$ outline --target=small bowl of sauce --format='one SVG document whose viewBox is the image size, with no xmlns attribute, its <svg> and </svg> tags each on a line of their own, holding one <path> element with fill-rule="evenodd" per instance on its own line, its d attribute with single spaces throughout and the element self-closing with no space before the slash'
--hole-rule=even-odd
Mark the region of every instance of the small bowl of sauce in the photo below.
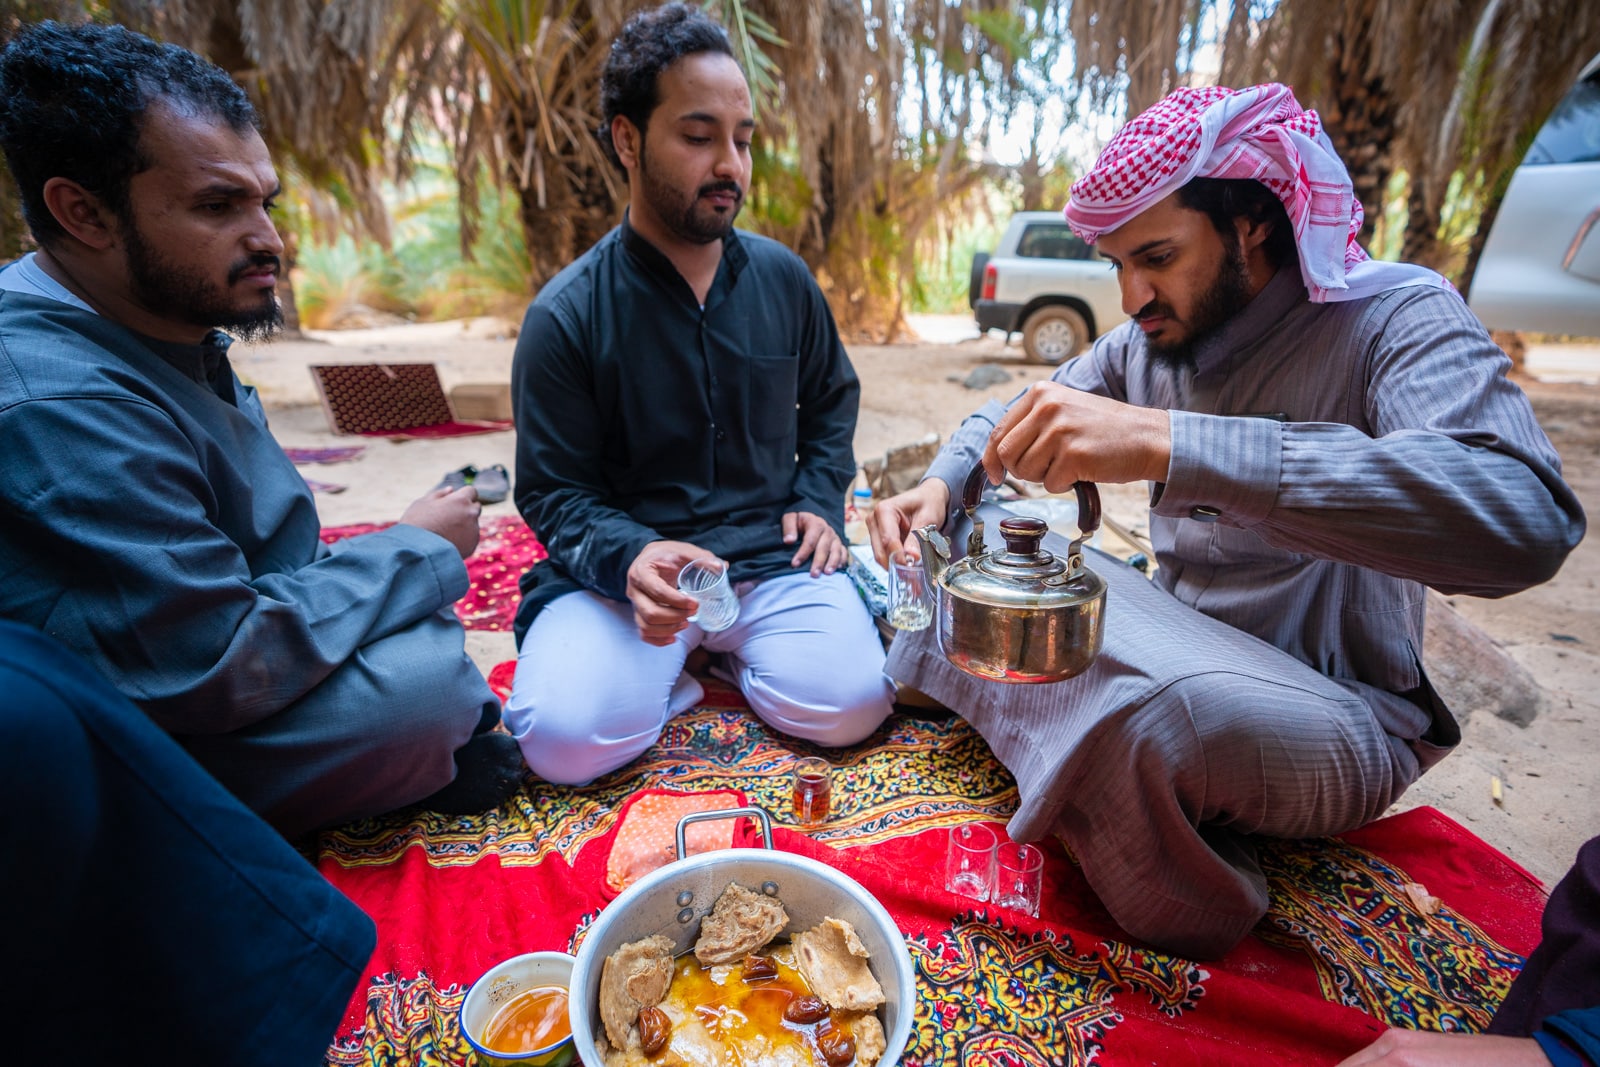
<svg viewBox="0 0 1600 1067">
<path fill-rule="evenodd" d="M 574 956 L 558 952 L 537 952 L 517 956 L 495 965 L 474 983 L 463 1000 L 460 1015 L 461 1033 L 477 1054 L 478 1062 L 489 1067 L 563 1067 L 577 1062 L 568 1013 L 568 991 Z"/>
</svg>

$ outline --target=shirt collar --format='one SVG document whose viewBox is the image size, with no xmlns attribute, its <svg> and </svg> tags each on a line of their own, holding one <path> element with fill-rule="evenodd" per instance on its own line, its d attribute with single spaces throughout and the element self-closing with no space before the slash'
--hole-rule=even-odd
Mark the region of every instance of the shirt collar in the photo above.
<svg viewBox="0 0 1600 1067">
<path fill-rule="evenodd" d="M 623 246 L 651 273 L 690 302 L 695 302 L 687 283 L 671 260 L 632 226 L 626 208 L 620 227 Z M 722 254 L 717 273 L 707 297 L 705 307 L 709 309 L 733 289 L 742 270 L 748 261 L 748 255 L 742 245 L 736 229 L 731 229 L 722 240 Z"/>
<path fill-rule="evenodd" d="M 213 329 L 197 344 L 164 341 L 139 334 L 140 339 L 161 358 L 192 380 L 211 389 L 230 403 L 234 402 L 231 368 L 225 357 L 233 339 L 221 330 Z"/>
<path fill-rule="evenodd" d="M 1281 267 L 1255 297 L 1241 310 L 1194 348 L 1196 374 L 1227 369 L 1235 356 L 1255 345 L 1296 307 L 1307 302 L 1307 292 L 1296 265 L 1291 263 Z"/>
</svg>

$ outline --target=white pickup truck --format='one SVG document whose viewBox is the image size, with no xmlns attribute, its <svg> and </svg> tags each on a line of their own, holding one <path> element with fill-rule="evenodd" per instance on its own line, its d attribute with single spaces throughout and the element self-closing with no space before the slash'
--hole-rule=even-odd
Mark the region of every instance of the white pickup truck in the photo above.
<svg viewBox="0 0 1600 1067">
<path fill-rule="evenodd" d="M 1123 320 L 1119 287 L 1111 265 L 1072 232 L 1058 212 L 1019 212 L 1012 217 L 993 254 L 978 253 L 974 258 L 969 299 L 980 331 L 1003 330 L 1008 339 L 1020 331 L 1028 361 L 1054 365 L 1077 355 L 1092 339 Z"/>
</svg>

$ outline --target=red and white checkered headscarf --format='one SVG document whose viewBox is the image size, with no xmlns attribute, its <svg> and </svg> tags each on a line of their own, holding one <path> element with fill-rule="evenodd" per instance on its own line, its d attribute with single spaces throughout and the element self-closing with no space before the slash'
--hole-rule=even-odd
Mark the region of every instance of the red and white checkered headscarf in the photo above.
<svg viewBox="0 0 1600 1067">
<path fill-rule="evenodd" d="M 1253 179 L 1264 183 L 1284 204 L 1294 230 L 1302 276 L 1313 302 L 1349 300 L 1398 287 L 1421 284 L 1450 288 L 1450 283 L 1435 272 L 1417 266 L 1371 260 L 1356 241 L 1364 215 L 1347 170 L 1336 154 L 1316 112 L 1302 109 L 1287 86 L 1267 84 L 1239 90 L 1217 87 L 1178 89 L 1125 125 L 1105 147 L 1092 170 L 1073 184 L 1064 216 L 1074 231 L 1089 244 L 1126 223 L 1194 178 Z"/>
</svg>

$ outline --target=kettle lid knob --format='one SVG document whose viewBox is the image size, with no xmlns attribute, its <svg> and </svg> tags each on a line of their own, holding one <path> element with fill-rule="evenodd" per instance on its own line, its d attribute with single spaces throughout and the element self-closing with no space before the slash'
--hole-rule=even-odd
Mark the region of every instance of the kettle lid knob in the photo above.
<svg viewBox="0 0 1600 1067">
<path fill-rule="evenodd" d="M 1005 542 L 1007 552 L 1019 555 L 1037 555 L 1042 540 L 1048 529 L 1047 524 L 1039 518 L 1024 516 L 1007 517 L 999 523 L 999 530 Z"/>
</svg>

